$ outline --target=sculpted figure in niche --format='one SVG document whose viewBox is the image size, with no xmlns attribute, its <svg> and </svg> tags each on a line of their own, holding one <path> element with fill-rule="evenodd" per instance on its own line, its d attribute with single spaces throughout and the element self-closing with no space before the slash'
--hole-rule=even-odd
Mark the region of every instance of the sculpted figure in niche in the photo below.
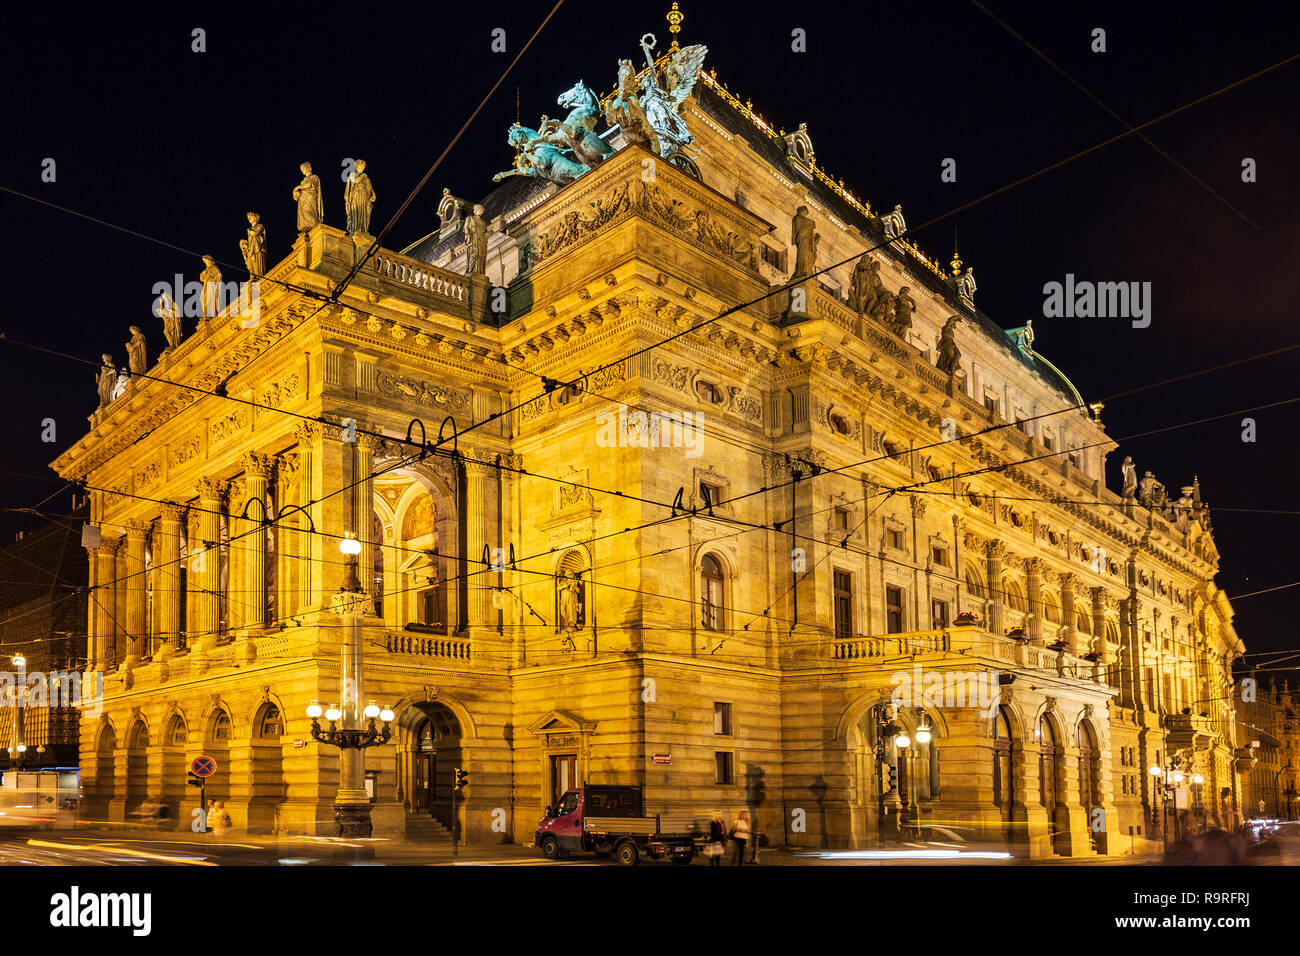
<svg viewBox="0 0 1300 956">
<path fill-rule="evenodd" d="M 576 572 L 561 572 L 561 580 L 559 586 L 559 605 L 561 630 L 571 632 L 581 627 L 581 581 Z"/>
<path fill-rule="evenodd" d="M 813 274 L 816 270 L 817 246 L 820 236 L 815 230 L 815 223 L 810 214 L 807 206 L 799 206 L 792 222 L 792 237 L 796 250 L 795 269 L 792 278 L 796 279 Z"/>
<path fill-rule="evenodd" d="M 345 202 L 347 217 L 347 232 L 355 236 L 370 236 L 369 229 L 371 212 L 376 196 L 370 179 L 365 172 L 366 164 L 364 160 L 357 159 L 355 170 L 345 185 Z"/>
<path fill-rule="evenodd" d="M 302 163 L 299 168 L 305 178 L 293 191 L 293 198 L 297 205 L 297 229 L 302 234 L 323 221 L 323 196 L 319 177 L 313 174 L 311 163 Z"/>
</svg>

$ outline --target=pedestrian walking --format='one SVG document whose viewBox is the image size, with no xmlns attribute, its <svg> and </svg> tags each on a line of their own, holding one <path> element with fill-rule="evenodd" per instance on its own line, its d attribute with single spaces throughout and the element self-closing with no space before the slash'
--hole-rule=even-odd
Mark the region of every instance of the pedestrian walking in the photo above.
<svg viewBox="0 0 1300 956">
<path fill-rule="evenodd" d="M 735 846 L 735 854 L 734 865 L 741 866 L 744 862 L 744 854 L 750 835 L 750 822 L 748 810 L 741 810 L 731 830 L 731 836 Z"/>
<path fill-rule="evenodd" d="M 230 813 L 224 808 L 224 803 L 219 801 L 214 803 L 212 822 L 213 830 L 216 834 L 221 835 L 227 832 L 232 827 L 232 819 Z"/>
<path fill-rule="evenodd" d="M 703 852 L 709 859 L 710 866 L 720 866 L 722 857 L 725 851 L 724 845 L 726 840 L 727 831 L 724 817 L 720 811 L 715 811 L 710 826 L 710 835 Z"/>
</svg>

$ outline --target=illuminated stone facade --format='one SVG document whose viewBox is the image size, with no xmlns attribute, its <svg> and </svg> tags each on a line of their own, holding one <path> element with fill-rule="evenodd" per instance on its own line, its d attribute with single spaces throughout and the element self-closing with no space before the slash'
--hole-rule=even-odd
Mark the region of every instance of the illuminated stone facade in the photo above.
<svg viewBox="0 0 1300 956">
<path fill-rule="evenodd" d="M 82 721 L 82 768 L 91 812 L 126 819 L 149 797 L 187 806 L 186 758 L 207 751 L 221 766 L 209 791 L 252 831 L 331 832 L 338 754 L 311 741 L 306 704 L 338 700 L 340 619 L 328 609 L 345 578 L 338 538 L 349 531 L 365 539 L 359 567 L 378 611 L 365 619 L 367 696 L 396 710 L 394 741 L 370 752 L 377 832 L 427 837 L 448 821 L 451 767 L 471 773 L 461 821 L 470 842 L 527 841 L 556 789 L 577 781 L 645 784 L 648 810 L 733 814 L 748 803 L 771 843 L 805 846 L 871 846 L 916 820 L 1035 856 L 1152 851 L 1151 764 L 1182 753 L 1211 781 L 1211 819 L 1230 824 L 1238 802 L 1229 664 L 1242 650 L 1214 575 L 1218 561 L 1198 488 L 1154 509 L 1106 489 L 1103 462 L 1115 443 L 1023 331 L 1011 336 L 965 304 L 947 271 L 901 240 L 872 253 L 888 293 L 908 284 L 917 307 L 905 339 L 845 303 L 857 256 L 883 242 L 882 223 L 815 166 L 809 138 L 768 129 L 709 75 L 681 111 L 696 137 L 698 178 L 632 144 L 564 188 L 516 178 L 484 201 L 490 221 L 487 275 L 467 279 L 457 204 L 449 203 L 442 228 L 404 253 L 379 250 L 332 308 L 300 289 L 326 293 L 367 247 L 328 224 L 312 228 L 264 280 L 258 323 L 225 313 L 172 352 L 144 378 L 91 418 L 91 433 L 54 464 L 64 478 L 86 478 L 105 543 L 93 554 L 90 629 L 95 667 L 106 672 L 105 714 Z M 989 707 L 938 696 L 892 717 L 913 738 L 924 723 L 932 742 L 875 747 L 900 676 L 956 675 L 991 692 Z M 802 304 L 782 290 L 795 261 L 790 218 L 806 205 L 820 235 L 816 264 L 847 263 L 802 284 Z M 662 413 L 656 448 L 618 428 L 619 409 Z M 961 360 L 951 377 L 936 368 L 941 327 L 955 313 Z M 459 434 L 422 458 L 406 437 L 435 439 L 448 417 Z"/>
</svg>

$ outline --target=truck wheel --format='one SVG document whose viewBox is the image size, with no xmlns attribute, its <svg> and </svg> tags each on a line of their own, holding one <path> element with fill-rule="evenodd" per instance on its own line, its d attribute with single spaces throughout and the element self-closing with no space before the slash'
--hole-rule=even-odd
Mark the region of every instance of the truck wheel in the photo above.
<svg viewBox="0 0 1300 956">
<path fill-rule="evenodd" d="M 557 839 L 552 836 L 547 836 L 542 839 L 540 846 L 542 854 L 547 860 L 557 860 L 560 855 L 560 851 Z"/>
<path fill-rule="evenodd" d="M 614 853 L 614 857 L 618 864 L 627 866 L 636 865 L 639 860 L 639 854 L 635 843 L 628 841 L 624 841 L 617 846 Z"/>
</svg>

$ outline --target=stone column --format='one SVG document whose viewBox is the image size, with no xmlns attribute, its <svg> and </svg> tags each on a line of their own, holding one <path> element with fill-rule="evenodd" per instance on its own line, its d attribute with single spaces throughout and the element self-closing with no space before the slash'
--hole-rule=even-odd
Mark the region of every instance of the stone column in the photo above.
<svg viewBox="0 0 1300 956">
<path fill-rule="evenodd" d="M 1063 625 L 1064 629 L 1062 636 L 1069 654 L 1077 656 L 1079 652 L 1076 624 L 1075 590 L 1075 583 L 1076 579 L 1074 574 L 1062 574 L 1061 579 L 1061 601 Z"/>
<path fill-rule="evenodd" d="M 956 605 L 953 609 L 953 617 L 968 609 L 962 606 L 962 595 L 965 587 L 964 560 L 964 539 L 966 528 L 966 520 L 959 516 L 952 516 L 953 530 L 953 555 L 952 572 L 955 579 L 955 585 Z"/>
<path fill-rule="evenodd" d="M 1042 625 L 1043 615 L 1042 595 L 1043 561 L 1037 557 L 1028 561 L 1026 565 L 1029 608 L 1030 612 L 1028 634 L 1034 643 L 1040 645 L 1044 644 L 1044 638 Z"/>
<path fill-rule="evenodd" d="M 125 564 L 126 613 L 124 624 L 126 632 L 126 662 L 134 665 L 145 653 L 148 626 L 147 619 L 147 583 L 145 571 L 145 549 L 146 537 L 149 527 L 147 522 L 132 520 L 127 523 Z"/>
<path fill-rule="evenodd" d="M 159 652 L 162 657 L 170 657 L 179 649 L 181 584 L 180 571 L 180 550 L 184 508 L 172 502 L 162 504 L 162 515 L 154 550 L 154 582 L 155 634 L 161 643 Z"/>
<path fill-rule="evenodd" d="M 303 511 L 295 510 L 277 524 L 275 558 L 276 564 L 273 602 L 276 620 L 284 622 L 299 609 L 300 578 L 305 563 L 301 557 L 305 533 L 302 529 L 309 526 Z M 275 499 L 277 519 L 284 516 L 287 510 L 299 504 L 303 500 L 296 495 L 294 487 L 300 461 L 295 453 L 276 457 L 275 466 L 277 479 Z"/>
<path fill-rule="evenodd" d="M 122 536 L 110 548 L 113 564 L 111 592 L 105 595 L 105 607 L 110 610 L 113 624 L 113 655 L 111 663 L 114 668 L 121 664 L 127 654 L 128 636 L 126 625 L 127 599 L 126 589 L 129 583 L 125 579 L 127 570 L 126 541 Z"/>
<path fill-rule="evenodd" d="M 322 436 L 322 427 L 314 422 L 301 422 L 295 430 L 298 445 L 296 454 L 298 491 L 295 503 L 303 507 L 307 514 L 299 514 L 298 527 L 310 529 L 313 525 L 320 531 L 320 504 L 315 502 L 317 485 L 316 474 L 320 461 L 319 448 Z M 299 612 L 317 608 L 319 598 L 315 588 L 318 577 L 316 566 L 322 543 L 334 540 L 308 532 L 298 534 L 295 562 L 298 568 L 298 591 L 295 606 Z"/>
<path fill-rule="evenodd" d="M 193 628 L 190 642 L 210 647 L 220 636 L 220 612 L 221 593 L 220 570 L 220 511 L 223 497 L 227 490 L 226 482 L 206 477 L 198 481 L 199 506 L 197 540 L 191 563 L 189 600 L 193 608 L 192 614 Z"/>
<path fill-rule="evenodd" d="M 1005 545 L 1000 541 L 993 541 L 986 544 L 986 570 L 988 581 L 989 601 L 988 628 L 990 632 L 1000 637 L 1006 636 L 1006 632 L 1003 609 L 1005 604 L 1002 594 L 1002 560 L 1006 550 Z"/>
<path fill-rule="evenodd" d="M 273 466 L 272 459 L 268 456 L 249 453 L 241 457 L 245 472 L 245 491 L 241 532 L 243 548 L 244 612 L 243 623 L 245 628 L 255 630 L 263 628 L 266 623 L 268 605 L 266 528 L 262 525 L 267 516 L 267 489 Z"/>
<path fill-rule="evenodd" d="M 363 593 L 372 598 L 376 592 L 375 581 L 374 542 L 373 538 L 374 486 L 373 477 L 375 453 L 378 449 L 378 440 L 372 435 L 361 433 L 362 425 L 358 422 L 354 456 L 354 470 L 352 494 L 352 519 L 354 523 L 353 531 L 362 544 L 357 563 L 357 574 Z M 373 614 L 373 604 L 367 606 L 370 610 L 367 614 Z"/>
<path fill-rule="evenodd" d="M 1100 663 L 1104 666 L 1109 666 L 1113 663 L 1115 656 L 1106 637 L 1105 613 L 1106 607 L 1106 591 L 1104 587 L 1099 586 L 1091 589 L 1092 604 L 1091 605 L 1094 635 L 1095 639 L 1094 648 L 1100 655 Z"/>
<path fill-rule="evenodd" d="M 490 623 L 492 581 L 493 575 L 488 574 L 481 560 L 486 546 L 489 552 L 495 545 L 491 536 L 496 505 L 496 485 L 497 471 L 494 466 L 466 455 L 465 459 L 466 479 L 467 560 L 461 565 L 467 577 L 469 602 L 466 624 L 472 627 L 485 627 Z"/>
</svg>

